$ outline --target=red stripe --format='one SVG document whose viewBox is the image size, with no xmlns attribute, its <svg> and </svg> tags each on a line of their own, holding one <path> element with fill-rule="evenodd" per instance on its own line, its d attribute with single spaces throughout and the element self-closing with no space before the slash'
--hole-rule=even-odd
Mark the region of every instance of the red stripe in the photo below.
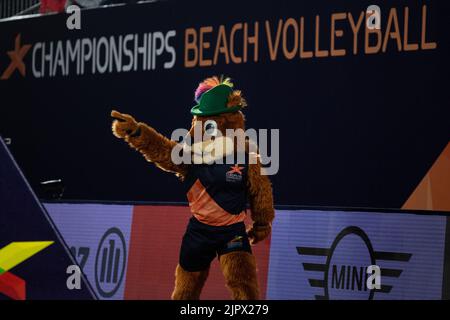
<svg viewBox="0 0 450 320">
<path fill-rule="evenodd" d="M 6 272 L 0 275 L 0 292 L 15 300 L 26 300 L 26 282 L 22 279 L 16 276 L 9 272 Z"/>
</svg>

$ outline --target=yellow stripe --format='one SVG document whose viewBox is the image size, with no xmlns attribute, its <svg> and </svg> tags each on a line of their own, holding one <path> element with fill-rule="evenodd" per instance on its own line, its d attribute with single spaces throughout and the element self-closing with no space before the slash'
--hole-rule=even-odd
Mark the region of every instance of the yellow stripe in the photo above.
<svg viewBox="0 0 450 320">
<path fill-rule="evenodd" d="M 13 242 L 6 246 L 0 249 L 0 268 L 7 271 L 44 249 L 53 243 L 53 241 L 40 241 L 38 242 Z"/>
</svg>

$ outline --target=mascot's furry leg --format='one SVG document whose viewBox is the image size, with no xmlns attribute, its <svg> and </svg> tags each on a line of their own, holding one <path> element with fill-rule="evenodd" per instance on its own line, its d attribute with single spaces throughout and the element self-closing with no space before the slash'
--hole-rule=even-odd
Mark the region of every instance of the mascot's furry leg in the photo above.
<svg viewBox="0 0 450 320">
<path fill-rule="evenodd" d="M 179 265 L 177 265 L 175 276 L 175 288 L 172 294 L 172 300 L 198 300 L 200 296 L 201 292 L 209 273 L 209 268 L 203 271 L 195 272 L 190 272 L 186 271 Z"/>
<path fill-rule="evenodd" d="M 220 256 L 220 263 L 227 286 L 231 292 L 233 300 L 255 300 L 259 299 L 259 292 L 257 278 L 255 257 L 250 253 L 242 251 L 236 251 Z"/>
</svg>

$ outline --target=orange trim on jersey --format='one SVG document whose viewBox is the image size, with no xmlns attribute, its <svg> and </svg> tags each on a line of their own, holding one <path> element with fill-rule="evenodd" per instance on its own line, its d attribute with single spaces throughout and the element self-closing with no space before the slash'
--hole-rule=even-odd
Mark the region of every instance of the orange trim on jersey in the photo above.
<svg viewBox="0 0 450 320">
<path fill-rule="evenodd" d="M 244 210 L 239 215 L 234 215 L 228 212 L 219 206 L 207 192 L 205 188 L 198 178 L 188 192 L 187 195 L 191 211 L 196 219 L 203 223 L 214 226 L 225 226 L 244 221 L 246 214 Z"/>
</svg>

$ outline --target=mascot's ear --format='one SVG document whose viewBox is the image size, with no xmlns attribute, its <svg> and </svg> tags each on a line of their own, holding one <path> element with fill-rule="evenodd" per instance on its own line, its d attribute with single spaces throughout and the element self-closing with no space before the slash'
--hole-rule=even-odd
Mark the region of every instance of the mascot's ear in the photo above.
<svg viewBox="0 0 450 320">
<path fill-rule="evenodd" d="M 241 106 L 241 108 L 243 108 L 247 106 L 246 100 L 243 98 L 240 90 L 234 90 L 229 96 L 227 102 L 227 107 L 230 107 Z"/>
</svg>

